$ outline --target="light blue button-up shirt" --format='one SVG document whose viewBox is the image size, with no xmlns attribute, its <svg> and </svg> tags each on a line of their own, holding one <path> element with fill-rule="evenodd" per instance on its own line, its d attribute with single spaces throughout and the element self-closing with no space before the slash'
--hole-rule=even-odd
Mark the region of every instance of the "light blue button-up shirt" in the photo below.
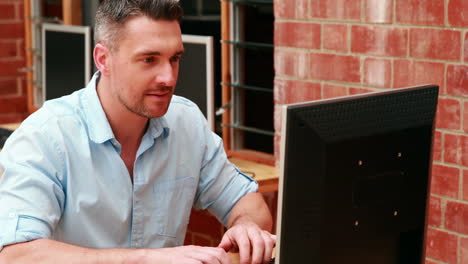
<svg viewBox="0 0 468 264">
<path fill-rule="evenodd" d="M 155 248 L 177 246 L 183 243 L 191 209 L 209 209 L 222 223 L 226 224 L 231 210 L 237 201 L 245 194 L 256 191 L 258 186 L 255 181 L 240 172 L 228 161 L 220 138 L 210 131 L 202 114 L 194 104 L 186 99 L 174 95 L 166 116 L 151 119 L 139 147 L 134 166 L 133 185 L 127 169 L 120 156 L 121 146 L 114 136 L 98 97 L 95 86 L 100 77 L 97 72 L 86 88 L 65 97 L 45 103 L 43 107 L 23 122 L 7 141 L 0 155 L 0 169 L 5 170 L 0 182 L 0 250 L 6 245 L 42 238 L 49 238 L 81 246 L 95 248 L 133 247 Z"/>
</svg>

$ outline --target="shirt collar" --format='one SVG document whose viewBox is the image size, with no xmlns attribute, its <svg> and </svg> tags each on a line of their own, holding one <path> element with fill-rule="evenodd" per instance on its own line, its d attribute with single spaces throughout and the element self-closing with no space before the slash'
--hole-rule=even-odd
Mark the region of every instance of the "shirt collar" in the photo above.
<svg viewBox="0 0 468 264">
<path fill-rule="evenodd" d="M 90 138 L 93 142 L 100 144 L 112 139 L 115 139 L 112 129 L 108 121 L 98 96 L 96 88 L 100 78 L 100 72 L 98 71 L 93 76 L 91 80 L 86 87 L 84 92 L 83 103 L 84 111 L 88 125 L 88 127 Z M 166 118 L 164 117 L 154 118 L 150 119 L 149 125 L 147 131 L 152 137 L 156 138 L 162 135 L 165 138 L 169 136 L 169 132 L 170 130 Z"/>
</svg>

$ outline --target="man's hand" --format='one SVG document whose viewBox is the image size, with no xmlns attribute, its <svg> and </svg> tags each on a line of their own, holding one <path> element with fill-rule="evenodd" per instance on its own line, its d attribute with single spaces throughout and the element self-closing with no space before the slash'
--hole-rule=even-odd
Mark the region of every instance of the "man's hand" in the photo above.
<svg viewBox="0 0 468 264">
<path fill-rule="evenodd" d="M 272 252 L 276 242 L 276 236 L 271 234 L 267 231 L 261 229 L 258 225 L 251 221 L 243 221 L 232 226 L 224 235 L 221 242 L 218 247 L 223 248 L 227 253 L 228 251 L 235 252 L 239 252 L 241 264 L 247 264 L 251 263 L 256 264 L 265 263 L 269 263 L 272 256 Z"/>
<path fill-rule="evenodd" d="M 233 264 L 227 253 L 221 248 L 211 247 L 185 246 L 169 248 L 153 249 L 129 249 L 125 248 L 105 249 L 96 249 L 80 247 L 48 239 L 39 239 L 28 242 L 15 244 L 4 247 L 0 253 L 0 263 L 16 264 L 47 263 L 88 264 L 111 263 L 144 264 Z"/>
<path fill-rule="evenodd" d="M 227 254 L 222 248 L 209 247 L 191 246 L 182 246 L 178 247 L 155 249 L 151 249 L 145 250 L 145 253 L 140 258 L 134 259 L 132 263 L 153 263 L 176 264 L 232 264 L 230 257 Z"/>
</svg>

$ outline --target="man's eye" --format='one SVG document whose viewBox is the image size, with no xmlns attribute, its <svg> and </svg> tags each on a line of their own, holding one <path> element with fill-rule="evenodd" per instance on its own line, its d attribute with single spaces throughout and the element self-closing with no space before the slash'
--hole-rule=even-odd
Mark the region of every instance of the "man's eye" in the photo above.
<svg viewBox="0 0 468 264">
<path fill-rule="evenodd" d="M 156 60 L 152 57 L 147 57 L 142 60 L 146 63 L 152 63 Z"/>
<path fill-rule="evenodd" d="M 171 60 L 173 62 L 178 62 L 180 60 L 180 56 L 174 56 L 176 57 L 172 57 Z"/>
</svg>

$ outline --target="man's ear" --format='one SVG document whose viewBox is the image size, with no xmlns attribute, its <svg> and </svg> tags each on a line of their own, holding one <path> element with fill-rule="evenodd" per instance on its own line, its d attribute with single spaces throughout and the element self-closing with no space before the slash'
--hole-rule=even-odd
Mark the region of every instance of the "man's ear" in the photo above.
<svg viewBox="0 0 468 264">
<path fill-rule="evenodd" d="M 93 53 L 94 61 L 96 66 L 100 72 L 104 75 L 108 75 L 110 71 L 109 67 L 110 65 L 109 60 L 110 55 L 110 51 L 107 47 L 100 43 L 98 43 L 95 47 Z"/>
</svg>

